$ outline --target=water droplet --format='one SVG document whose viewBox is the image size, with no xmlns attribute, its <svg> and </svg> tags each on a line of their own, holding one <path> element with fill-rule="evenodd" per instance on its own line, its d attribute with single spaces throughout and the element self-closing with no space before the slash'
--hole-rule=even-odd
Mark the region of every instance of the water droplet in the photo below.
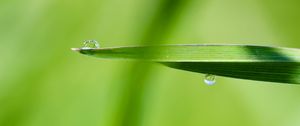
<svg viewBox="0 0 300 126">
<path fill-rule="evenodd" d="M 211 74 L 206 74 L 204 80 L 204 82 L 208 85 L 214 85 L 216 82 L 216 76 Z"/>
<path fill-rule="evenodd" d="M 100 48 L 100 47 L 99 43 L 95 40 L 84 40 L 82 49 L 91 49 Z"/>
</svg>

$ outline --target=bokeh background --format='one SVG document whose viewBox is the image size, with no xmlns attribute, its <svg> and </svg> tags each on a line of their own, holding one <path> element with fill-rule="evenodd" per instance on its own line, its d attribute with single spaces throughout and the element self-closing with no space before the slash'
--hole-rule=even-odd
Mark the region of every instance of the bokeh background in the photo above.
<svg viewBox="0 0 300 126">
<path fill-rule="evenodd" d="M 203 75 L 169 68 L 162 65 L 132 61 L 105 60 L 81 55 L 70 50 L 71 47 L 81 47 L 83 40 L 92 39 L 100 41 L 101 47 L 162 44 L 208 44 L 212 43 L 241 44 L 253 44 L 292 47 L 300 47 L 300 2 L 295 0 L 276 1 L 272 0 L 0 0 L 0 121 L 0 126 L 197 126 L 201 125 L 208 126 L 296 126 L 300 125 L 300 85 L 295 85 L 243 80 L 221 77 L 217 77 L 217 84 L 213 86 L 208 86 L 203 83 Z"/>
</svg>

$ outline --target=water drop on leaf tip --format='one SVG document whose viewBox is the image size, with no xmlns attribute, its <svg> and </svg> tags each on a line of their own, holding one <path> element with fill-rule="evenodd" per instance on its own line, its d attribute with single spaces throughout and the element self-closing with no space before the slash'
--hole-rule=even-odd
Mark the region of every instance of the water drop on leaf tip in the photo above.
<svg viewBox="0 0 300 126">
<path fill-rule="evenodd" d="M 83 45 L 82 49 L 95 49 L 100 48 L 100 47 L 99 43 L 95 40 L 85 40 L 83 41 Z"/>
</svg>

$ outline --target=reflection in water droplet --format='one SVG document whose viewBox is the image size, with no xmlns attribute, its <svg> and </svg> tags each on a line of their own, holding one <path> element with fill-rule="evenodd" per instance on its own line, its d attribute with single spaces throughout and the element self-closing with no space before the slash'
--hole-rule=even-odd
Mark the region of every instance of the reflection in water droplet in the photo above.
<svg viewBox="0 0 300 126">
<path fill-rule="evenodd" d="M 206 74 L 204 80 L 204 82 L 208 85 L 214 85 L 216 82 L 216 76 L 211 74 Z"/>
<path fill-rule="evenodd" d="M 95 40 L 84 40 L 82 49 L 91 49 L 100 48 L 100 47 L 99 43 Z"/>
</svg>

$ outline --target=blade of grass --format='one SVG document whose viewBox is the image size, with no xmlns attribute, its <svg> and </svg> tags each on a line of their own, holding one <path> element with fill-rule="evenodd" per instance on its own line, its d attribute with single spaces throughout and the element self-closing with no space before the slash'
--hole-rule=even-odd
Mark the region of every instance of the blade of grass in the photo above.
<svg viewBox="0 0 300 126">
<path fill-rule="evenodd" d="M 145 103 L 150 104 L 152 103 L 147 103 L 143 100 L 148 99 L 144 96 L 150 96 L 146 94 L 152 89 L 148 88 L 154 85 L 149 85 L 148 80 L 152 73 L 153 67 L 149 65 L 142 64 L 138 62 L 132 62 L 132 64 L 122 71 L 121 76 L 125 78 L 122 80 L 123 86 L 120 96 L 120 100 L 116 109 L 116 113 L 110 118 L 114 119 L 111 121 L 113 125 L 118 126 L 138 126 L 143 125 L 144 116 L 145 112 Z M 139 26 L 139 31 L 136 35 L 135 41 L 138 40 L 140 45 L 146 45 L 151 43 L 154 44 L 164 44 L 164 39 L 174 30 L 172 30 L 177 23 L 178 18 L 184 16 L 179 13 L 186 11 L 184 10 L 188 8 L 186 4 L 194 0 L 159 0 L 158 4 L 152 7 L 157 8 L 154 13 L 145 15 L 145 11 L 140 13 L 149 22 L 144 25 Z M 146 4 L 145 7 L 147 8 L 150 4 Z"/>
<path fill-rule="evenodd" d="M 253 80 L 287 83 L 291 83 L 300 84 L 300 50 L 298 49 L 278 47 L 259 46 L 249 45 L 162 45 L 160 46 L 147 46 L 125 47 L 95 49 L 75 49 L 83 54 L 101 58 L 116 59 L 131 59 L 158 62 L 173 68 L 195 72 L 211 74 L 229 77 Z"/>
</svg>

